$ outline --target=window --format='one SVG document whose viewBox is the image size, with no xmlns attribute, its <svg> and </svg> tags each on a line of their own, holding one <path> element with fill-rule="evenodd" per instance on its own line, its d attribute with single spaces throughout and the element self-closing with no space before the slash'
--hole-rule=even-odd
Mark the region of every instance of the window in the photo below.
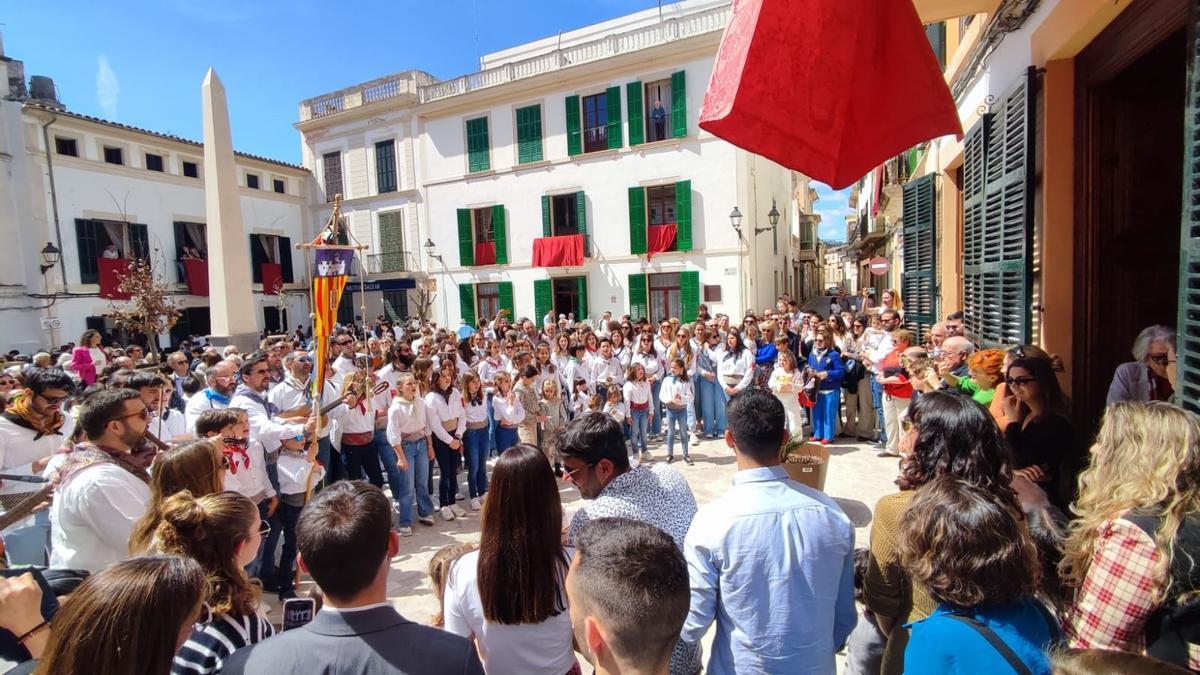
<svg viewBox="0 0 1200 675">
<path fill-rule="evenodd" d="M 703 298 L 705 303 L 717 303 L 722 302 L 722 287 L 719 285 L 703 285 Z"/>
<path fill-rule="evenodd" d="M 517 128 L 518 148 L 518 163 L 522 164 L 540 161 L 543 159 L 542 142 L 541 105 L 526 106 L 515 110 Z"/>
<path fill-rule="evenodd" d="M 123 151 L 120 147 L 104 146 L 103 152 L 104 156 L 104 161 L 107 163 L 119 165 L 123 165 Z"/>
<path fill-rule="evenodd" d="M 477 314 L 479 319 L 489 321 L 496 316 L 500 308 L 499 283 L 476 284 Z"/>
<path fill-rule="evenodd" d="M 206 225 L 201 223 L 177 221 L 173 223 L 177 265 L 176 266 L 180 283 L 186 283 L 186 275 L 183 262 L 184 259 L 207 259 Z"/>
<path fill-rule="evenodd" d="M 394 139 L 375 143 L 375 152 L 378 194 L 392 192 L 397 190 L 397 175 L 395 157 L 395 144 Z"/>
<path fill-rule="evenodd" d="M 478 208 L 472 210 L 473 232 L 475 244 L 488 243 L 494 241 L 494 232 L 492 215 L 493 211 L 492 207 Z"/>
<path fill-rule="evenodd" d="M 646 189 L 647 194 L 649 225 L 672 225 L 676 223 L 676 208 L 675 185 L 651 187 Z"/>
<path fill-rule="evenodd" d="M 694 245 L 693 238 L 691 210 L 691 188 L 690 179 L 672 184 L 646 187 L 636 186 L 628 188 L 629 206 L 630 252 L 636 255 L 641 254 L 654 255 L 667 251 L 691 251 Z"/>
<path fill-rule="evenodd" d="M 583 152 L 593 152 L 608 149 L 608 138 L 607 134 L 608 124 L 607 94 L 603 93 L 582 97 L 583 113 Z"/>
<path fill-rule="evenodd" d="M 382 290 L 382 299 L 385 317 L 388 321 L 407 320 L 409 316 L 407 294 L 407 290 Z"/>
<path fill-rule="evenodd" d="M 644 105 L 645 109 L 645 137 L 648 142 L 652 142 L 664 140 L 670 137 L 671 78 L 645 83 Z"/>
<path fill-rule="evenodd" d="M 145 153 L 145 168 L 150 171 L 163 172 L 164 170 L 164 163 L 162 155 L 150 153 Z"/>
<path fill-rule="evenodd" d="M 196 162 L 188 161 L 182 161 L 182 172 L 185 177 L 198 178 L 198 165 Z"/>
<path fill-rule="evenodd" d="M 487 207 L 457 210 L 457 218 L 459 253 L 460 264 L 465 267 L 498 264 L 503 265 L 508 263 L 507 250 L 507 233 L 505 223 L 505 212 L 502 204 Z"/>
<path fill-rule="evenodd" d="M 280 280 L 284 283 L 294 283 L 294 276 L 292 262 L 292 249 L 291 238 L 282 236 L 263 234 L 249 234 L 251 254 L 252 278 L 252 283 L 263 283 L 263 264 L 277 264 L 280 268 Z M 355 273 L 351 270 L 346 270 L 350 275 Z"/>
<path fill-rule="evenodd" d="M 552 236 L 557 236 L 575 234 L 579 233 L 578 210 L 578 199 L 576 193 L 550 196 L 551 208 Z"/>
<path fill-rule="evenodd" d="M 342 194 L 342 170 L 340 152 L 333 152 L 323 155 L 323 170 L 324 184 L 327 202 L 333 202 L 336 195 Z"/>
<path fill-rule="evenodd" d="M 146 224 L 98 220 L 76 219 L 76 227 L 81 283 L 99 283 L 99 261 L 111 245 L 117 259 L 142 258 L 149 259 L 148 232 Z"/>
<path fill-rule="evenodd" d="M 246 187 L 250 189 L 259 189 L 259 176 L 256 174 L 247 173 L 245 177 L 246 179 Z"/>
<path fill-rule="evenodd" d="M 286 181 L 282 179 L 273 179 L 273 186 L 274 192 L 281 194 L 286 194 Z"/>
<path fill-rule="evenodd" d="M 380 273 L 401 272 L 405 270 L 404 261 L 402 220 L 400 211 L 380 212 L 378 217 L 379 229 L 379 252 L 376 257 L 377 263 L 376 271 Z"/>
<path fill-rule="evenodd" d="M 56 136 L 55 141 L 56 153 L 60 155 L 78 157 L 77 141 L 75 139 Z"/>
<path fill-rule="evenodd" d="M 814 246 L 813 230 L 815 226 L 811 223 L 803 222 L 800 225 L 800 246 L 801 250 L 813 250 Z"/>
<path fill-rule="evenodd" d="M 468 172 L 473 173 L 490 169 L 490 161 L 488 127 L 488 119 L 484 117 L 466 120 L 466 125 L 468 160 Z"/>
<path fill-rule="evenodd" d="M 656 323 L 673 317 L 678 319 L 681 315 L 680 274 L 676 273 L 648 274 L 650 320 Z"/>
</svg>

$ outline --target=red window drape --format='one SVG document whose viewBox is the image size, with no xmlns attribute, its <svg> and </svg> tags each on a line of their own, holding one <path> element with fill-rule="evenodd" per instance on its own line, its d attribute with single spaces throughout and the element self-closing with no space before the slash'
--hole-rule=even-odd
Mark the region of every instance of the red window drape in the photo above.
<svg viewBox="0 0 1200 675">
<path fill-rule="evenodd" d="M 199 296 L 209 296 L 209 285 L 207 264 L 207 260 L 187 258 L 182 260 L 184 268 L 186 282 L 189 294 Z"/>
<path fill-rule="evenodd" d="M 584 260 L 583 249 L 583 235 L 576 234 L 537 238 L 534 241 L 533 265 L 537 267 L 560 267 L 581 266 Z"/>
<path fill-rule="evenodd" d="M 119 290 L 119 286 L 122 278 L 129 273 L 130 260 L 125 258 L 110 259 L 106 258 L 98 258 L 98 265 L 100 292 L 100 297 L 111 299 L 128 300 L 132 296 Z"/>
</svg>

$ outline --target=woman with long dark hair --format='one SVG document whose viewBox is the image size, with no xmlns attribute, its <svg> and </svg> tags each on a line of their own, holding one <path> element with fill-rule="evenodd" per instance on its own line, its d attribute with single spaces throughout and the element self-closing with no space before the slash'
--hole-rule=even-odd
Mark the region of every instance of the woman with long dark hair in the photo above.
<svg viewBox="0 0 1200 675">
<path fill-rule="evenodd" d="M 487 672 L 556 675 L 580 672 L 572 647 L 572 629 L 564 586 L 572 550 L 562 547 L 562 509 L 558 487 L 552 469 L 541 452 L 531 445 L 521 444 L 504 451 L 495 465 L 481 520 L 480 550 L 464 555 L 453 568 L 446 586 L 444 605 L 446 631 L 475 639 Z"/>
<path fill-rule="evenodd" d="M 431 376 L 431 389 L 425 397 L 427 419 L 431 434 L 434 453 L 440 470 L 439 488 L 440 514 L 443 520 L 449 521 L 466 516 L 465 510 L 455 504 L 458 490 L 457 476 L 464 449 L 463 438 L 466 428 L 466 418 L 462 395 L 454 385 L 454 371 L 450 368 L 437 368 Z"/>
<path fill-rule="evenodd" d="M 755 356 L 754 346 L 744 344 L 741 334 L 735 329 L 731 328 L 728 333 L 726 339 L 725 349 L 717 364 L 720 390 L 724 395 L 724 403 L 750 386 L 754 376 Z"/>
<path fill-rule="evenodd" d="M 870 557 L 864 580 L 864 604 L 874 615 L 887 640 L 881 673 L 885 675 L 899 674 L 905 669 L 903 656 L 909 633 L 904 625 L 929 616 L 937 608 L 926 589 L 913 581 L 902 567 L 899 556 L 900 528 L 904 513 L 918 488 L 939 476 L 949 474 L 991 492 L 1004 504 L 1018 510 L 1021 506 L 1010 486 L 1012 478 L 1010 454 L 1001 434 L 987 410 L 969 398 L 946 392 L 933 392 L 922 396 L 910 406 L 899 444 L 901 456 L 897 493 L 882 497 L 875 506 L 870 536 Z"/>
<path fill-rule="evenodd" d="M 1050 360 L 1028 357 L 1015 359 L 1006 371 L 1007 394 L 1003 406 L 1008 423 L 1004 431 L 1014 459 L 1014 474 L 1029 479 L 1045 491 L 1054 504 L 1064 509 L 1073 497 L 1076 476 L 1082 464 L 1073 449 L 1073 428 L 1067 412 L 1068 406 Z"/>
</svg>

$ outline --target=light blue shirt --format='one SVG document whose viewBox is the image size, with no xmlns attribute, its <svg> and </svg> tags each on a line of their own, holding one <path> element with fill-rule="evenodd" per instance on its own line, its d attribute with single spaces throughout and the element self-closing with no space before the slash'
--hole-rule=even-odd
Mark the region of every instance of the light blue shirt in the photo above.
<svg viewBox="0 0 1200 675">
<path fill-rule="evenodd" d="M 717 626 L 707 671 L 711 675 L 740 673 L 831 674 L 835 672 L 834 654 L 843 644 L 857 621 L 853 592 L 854 528 L 833 498 L 789 479 L 781 466 L 738 471 L 728 494 L 700 508 L 686 536 L 684 550 L 691 583 L 691 606 L 681 634 L 685 641 L 698 642 L 715 619 Z"/>
</svg>

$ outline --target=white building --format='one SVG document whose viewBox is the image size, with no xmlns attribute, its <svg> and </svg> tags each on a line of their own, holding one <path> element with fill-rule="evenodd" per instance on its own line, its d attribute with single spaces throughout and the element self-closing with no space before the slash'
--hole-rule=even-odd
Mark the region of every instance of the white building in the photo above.
<svg viewBox="0 0 1200 675">
<path fill-rule="evenodd" d="M 25 352 L 76 340 L 88 327 L 109 331 L 115 326 L 104 316 L 115 301 L 102 297 L 100 281 L 105 247 L 114 243 L 118 261 L 146 257 L 172 286 L 184 314 L 172 334 L 209 334 L 209 297 L 190 294 L 182 258 L 185 245 L 205 254 L 205 202 L 201 143 L 69 112 L 53 98 L 53 85 L 38 81 L 34 99 L 27 95 L 21 63 L 0 57 L 0 82 L 13 82 L 0 104 L 0 227 L 10 244 L 0 249 L 0 333 L 0 346 Z M 281 306 L 292 323 L 307 324 L 308 306 L 303 258 L 292 247 L 309 233 L 307 205 L 312 188 L 310 174 L 303 167 L 239 153 L 237 163 L 243 221 L 253 269 L 255 303 L 258 328 L 279 329 Z M 60 263 L 42 272 L 40 251 L 50 242 L 61 251 Z M 263 288 L 264 262 L 268 281 L 276 270 L 282 281 L 283 297 Z M 43 330 L 39 317 L 55 317 L 59 323 L 55 331 Z M 205 262 L 190 263 L 195 274 L 206 278 Z"/>
<path fill-rule="evenodd" d="M 439 83 L 425 73 L 411 71 L 304 101 L 300 111 L 305 162 L 324 183 L 326 197 L 344 192 L 350 226 L 360 242 L 371 246 L 373 279 L 383 290 L 366 301 L 368 316 L 399 308 L 412 276 L 431 275 L 440 290 L 432 313 L 448 324 L 489 318 L 501 309 L 539 319 L 549 311 L 596 319 L 604 310 L 655 320 L 670 316 L 691 319 L 700 304 L 731 315 L 772 306 L 777 295 L 793 288 L 790 239 L 793 217 L 791 172 L 698 129 L 698 115 L 730 4 L 724 1 L 690 0 L 624 17 L 484 56 L 480 72 Z M 734 206 L 743 214 L 740 236 L 730 223 Z M 779 216 L 776 228 L 767 223 L 773 204 Z M 323 203 L 314 209 L 317 220 L 329 212 Z M 437 258 L 420 250 L 431 240 Z"/>
</svg>

